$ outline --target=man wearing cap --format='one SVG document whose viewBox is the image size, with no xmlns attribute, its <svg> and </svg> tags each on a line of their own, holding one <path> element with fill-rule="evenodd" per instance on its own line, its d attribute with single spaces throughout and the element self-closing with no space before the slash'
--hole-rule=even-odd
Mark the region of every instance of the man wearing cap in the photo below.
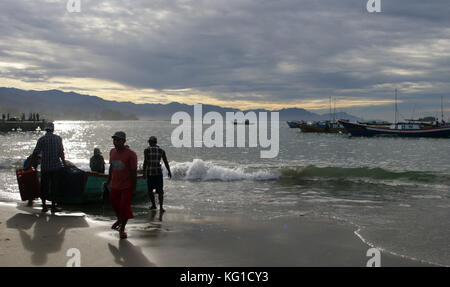
<svg viewBox="0 0 450 287">
<path fill-rule="evenodd" d="M 91 158 L 90 161 L 90 165 L 91 171 L 100 173 L 104 173 L 105 171 L 105 164 L 104 159 L 99 148 L 94 148 L 94 154 Z"/>
<path fill-rule="evenodd" d="M 24 169 L 29 169 L 32 163 L 36 161 L 40 153 L 41 155 L 41 198 L 43 207 L 41 212 L 47 212 L 48 210 L 46 203 L 47 198 L 52 201 L 51 210 L 52 214 L 61 210 L 56 207 L 56 195 L 60 188 L 62 172 L 63 168 L 66 164 L 64 150 L 62 140 L 60 136 L 54 134 L 54 124 L 50 122 L 45 126 L 46 134 L 38 139 L 37 143 L 30 160 Z"/>
<path fill-rule="evenodd" d="M 131 208 L 131 199 L 136 190 L 137 172 L 137 154 L 127 146 L 125 146 L 126 138 L 126 133 L 119 131 L 112 136 L 115 148 L 111 149 L 110 154 L 110 161 L 109 176 L 105 186 L 107 186 L 111 183 L 110 199 L 112 207 L 116 214 L 117 220 L 111 227 L 112 229 L 119 230 L 121 240 L 122 239 L 127 238 L 125 227 L 129 218 L 134 218 Z"/>
<path fill-rule="evenodd" d="M 148 141 L 149 145 L 144 151 L 144 163 L 143 165 L 144 175 L 147 179 L 147 183 L 149 195 L 152 205 L 150 208 L 152 210 L 156 209 L 155 198 L 153 192 L 154 188 L 157 194 L 160 206 L 160 211 L 164 213 L 163 204 L 164 195 L 163 188 L 163 178 L 161 166 L 161 159 L 162 159 L 168 172 L 169 179 L 172 177 L 169 164 L 167 160 L 166 154 L 164 150 L 160 148 L 157 144 L 157 137 L 151 136 Z"/>
</svg>

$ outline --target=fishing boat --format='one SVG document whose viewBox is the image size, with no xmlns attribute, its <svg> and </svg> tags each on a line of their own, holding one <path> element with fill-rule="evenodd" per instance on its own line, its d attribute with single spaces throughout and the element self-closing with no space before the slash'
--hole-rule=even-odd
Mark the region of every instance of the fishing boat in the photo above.
<svg viewBox="0 0 450 287">
<path fill-rule="evenodd" d="M 445 124 L 439 125 L 433 125 L 425 123 L 411 121 L 411 122 L 400 123 L 392 124 L 388 126 L 363 124 L 359 123 L 353 123 L 345 121 L 339 121 L 352 136 L 358 136 L 371 137 L 375 136 L 402 137 L 418 137 L 441 138 L 450 138 L 450 125 Z"/>
<path fill-rule="evenodd" d="M 306 123 L 298 124 L 298 128 L 300 128 L 302 132 L 307 133 L 345 133 L 346 131 L 344 127 L 337 122 L 323 121 L 321 122 Z"/>
<path fill-rule="evenodd" d="M 287 121 L 288 126 L 291 128 L 297 128 L 299 124 L 300 124 L 304 123 L 300 121 Z"/>
<path fill-rule="evenodd" d="M 62 185 L 60 191 L 56 196 L 56 202 L 59 204 L 77 204 L 100 203 L 107 201 L 109 201 L 109 195 L 104 193 L 103 187 L 103 183 L 107 181 L 108 175 L 92 172 L 88 172 L 77 169 L 65 167 L 63 171 L 62 178 Z M 33 169 L 28 170 L 17 170 L 16 172 L 21 198 L 23 201 L 40 197 L 39 185 L 40 177 L 40 173 Z M 147 197 L 147 183 L 142 174 L 137 176 L 136 192 L 133 197 L 133 200 Z"/>
<path fill-rule="evenodd" d="M 61 192 L 57 198 L 57 202 L 64 204 L 75 204 L 96 203 L 100 203 L 105 201 L 109 201 L 109 195 L 105 195 L 103 188 L 103 183 L 107 181 L 108 175 L 92 172 L 83 172 L 82 183 L 81 188 L 62 187 Z M 137 177 L 136 192 L 132 199 L 143 198 L 147 196 L 147 183 L 145 178 L 141 175 Z"/>
<path fill-rule="evenodd" d="M 450 125 L 444 121 L 443 104 L 443 98 L 441 98 L 441 123 L 434 118 L 430 118 L 431 121 L 425 121 L 425 119 L 414 120 L 412 119 L 405 122 L 397 122 L 398 117 L 397 98 L 397 89 L 395 89 L 395 106 L 394 123 L 389 125 L 384 125 L 360 123 L 353 123 L 346 121 L 339 121 L 352 136 L 360 136 L 371 137 L 375 136 L 388 137 L 417 137 L 440 138 L 450 138 Z"/>
</svg>

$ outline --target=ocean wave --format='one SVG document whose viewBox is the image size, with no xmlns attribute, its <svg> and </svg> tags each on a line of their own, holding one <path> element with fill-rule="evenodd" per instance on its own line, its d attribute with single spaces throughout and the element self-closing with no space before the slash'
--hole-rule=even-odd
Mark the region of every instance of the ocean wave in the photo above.
<svg viewBox="0 0 450 287">
<path fill-rule="evenodd" d="M 212 162 L 199 159 L 195 159 L 191 162 L 171 162 L 170 164 L 173 178 L 176 179 L 192 180 L 207 181 L 228 181 L 251 180 L 271 180 L 276 179 L 280 176 L 265 170 L 261 170 L 253 172 L 250 172 L 240 167 L 236 168 L 225 167 L 217 165 Z M 164 169 L 165 175 L 167 173 Z"/>
<path fill-rule="evenodd" d="M 205 181 L 229 181 L 252 180 L 256 181 L 273 180 L 278 181 L 283 184 L 295 184 L 322 183 L 329 182 L 340 185 L 348 183 L 361 184 L 373 184 L 399 186 L 418 185 L 416 184 L 433 185 L 440 184 L 447 186 L 450 181 L 450 174 L 427 171 L 393 171 L 381 168 L 359 167 L 352 168 L 344 167 L 318 167 L 313 165 L 307 166 L 296 166 L 284 167 L 268 166 L 255 168 L 245 167 L 226 167 L 210 161 L 205 161 L 201 159 L 195 159 L 191 162 L 171 162 L 170 164 L 173 178 L 180 180 Z M 168 173 L 163 167 L 163 171 L 166 177 Z"/>
<path fill-rule="evenodd" d="M 311 165 L 312 166 L 300 167 L 285 167 L 281 169 L 281 179 L 286 179 L 303 180 L 319 178 L 319 179 L 356 180 L 375 180 L 379 182 L 386 181 L 398 181 L 424 183 L 430 183 L 434 184 L 439 183 L 446 183 L 450 182 L 450 177 L 448 174 L 425 171 L 392 171 L 381 168 L 357 167 L 353 168 L 335 167 L 318 167 Z"/>
</svg>

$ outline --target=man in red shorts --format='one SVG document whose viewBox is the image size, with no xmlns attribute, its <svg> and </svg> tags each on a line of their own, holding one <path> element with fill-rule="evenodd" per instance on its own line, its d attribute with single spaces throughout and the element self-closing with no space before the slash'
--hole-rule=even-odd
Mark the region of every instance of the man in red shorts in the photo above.
<svg viewBox="0 0 450 287">
<path fill-rule="evenodd" d="M 117 221 L 112 225 L 111 229 L 119 230 L 120 238 L 122 239 L 127 238 L 125 227 L 129 218 L 134 218 L 131 208 L 131 199 L 136 190 L 137 170 L 137 158 L 136 153 L 127 146 L 125 146 L 126 138 L 126 133 L 119 131 L 112 136 L 115 148 L 111 149 L 110 154 L 110 163 L 109 176 L 105 186 L 107 186 L 111 183 L 110 199 L 112 207 L 117 216 Z"/>
</svg>

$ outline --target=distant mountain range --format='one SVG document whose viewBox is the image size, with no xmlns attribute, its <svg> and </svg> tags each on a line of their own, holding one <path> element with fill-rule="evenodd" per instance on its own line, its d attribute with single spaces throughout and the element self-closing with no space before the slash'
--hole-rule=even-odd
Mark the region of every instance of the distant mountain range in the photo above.
<svg viewBox="0 0 450 287">
<path fill-rule="evenodd" d="M 146 120 L 169 120 L 174 112 L 183 111 L 193 115 L 193 106 L 174 102 L 167 104 L 136 104 L 129 102 L 124 102 L 110 101 L 94 96 L 84 95 L 72 92 L 65 92 L 58 90 L 36 91 L 0 87 L 0 113 L 8 113 L 12 116 L 20 116 L 23 112 L 27 115 L 30 113 L 40 113 L 41 117 L 56 120 L 135 120 L 139 119 Z M 328 120 L 334 117 L 328 113 L 320 115 L 301 108 L 289 108 L 275 111 L 273 112 L 279 112 L 280 120 L 303 120 L 307 121 Z M 211 111 L 215 111 L 225 115 L 226 112 L 236 112 L 241 110 L 210 105 L 203 105 L 203 114 Z M 340 112 L 335 115 L 335 119 L 346 119 L 352 121 L 363 120 L 344 112 Z M 269 112 L 271 111 L 262 109 L 242 111 Z"/>
</svg>

